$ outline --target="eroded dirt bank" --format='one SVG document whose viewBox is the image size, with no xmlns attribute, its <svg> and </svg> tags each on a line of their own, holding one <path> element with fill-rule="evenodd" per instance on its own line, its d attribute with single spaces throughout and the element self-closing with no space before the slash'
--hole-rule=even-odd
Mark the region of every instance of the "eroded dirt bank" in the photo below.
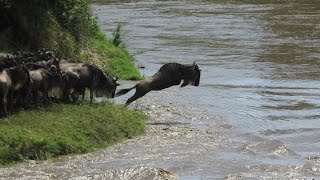
<svg viewBox="0 0 320 180">
<path fill-rule="evenodd" d="M 222 138 L 221 131 L 216 131 L 214 121 L 210 118 L 219 118 L 218 116 L 209 118 L 208 113 L 203 108 L 185 104 L 173 103 L 170 99 L 180 95 L 175 92 L 162 91 L 149 94 L 130 107 L 140 109 L 149 115 L 150 119 L 147 123 L 146 135 L 137 138 L 131 139 L 113 146 L 109 148 L 85 155 L 70 156 L 62 157 L 57 159 L 41 162 L 32 161 L 12 167 L 0 169 L 0 178 L 3 179 L 103 179 L 177 179 L 181 176 L 189 177 L 201 174 L 203 161 L 210 161 L 211 156 L 209 152 L 213 152 L 219 146 L 219 142 Z M 231 127 L 224 127 L 227 129 Z"/>
</svg>

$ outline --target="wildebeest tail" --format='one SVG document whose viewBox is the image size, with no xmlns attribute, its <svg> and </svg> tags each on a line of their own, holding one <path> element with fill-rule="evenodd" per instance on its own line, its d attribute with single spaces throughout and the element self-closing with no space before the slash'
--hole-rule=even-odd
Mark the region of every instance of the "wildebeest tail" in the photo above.
<svg viewBox="0 0 320 180">
<path fill-rule="evenodd" d="M 135 86 L 131 88 L 123 89 L 119 90 L 116 94 L 116 97 L 119 96 L 123 95 L 127 93 L 136 87 L 137 86 Z"/>
</svg>

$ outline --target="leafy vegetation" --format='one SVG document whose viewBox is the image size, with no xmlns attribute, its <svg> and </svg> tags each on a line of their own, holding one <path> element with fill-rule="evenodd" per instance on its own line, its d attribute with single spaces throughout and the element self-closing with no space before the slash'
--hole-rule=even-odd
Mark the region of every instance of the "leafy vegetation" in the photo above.
<svg viewBox="0 0 320 180">
<path fill-rule="evenodd" d="M 93 53 L 97 55 L 100 60 L 101 64 L 101 66 L 105 67 L 106 70 L 110 76 L 114 76 L 118 77 L 122 79 L 131 80 L 140 80 L 143 78 L 132 60 L 132 56 L 130 55 L 128 51 L 120 47 L 114 46 L 113 41 L 107 39 L 104 35 L 105 34 L 99 33 L 101 34 L 95 37 L 95 38 L 91 40 L 91 46 L 93 50 L 91 50 L 91 53 Z"/>
<path fill-rule="evenodd" d="M 26 1 L 15 0 L 9 1 L 0 0 L 2 14 L 1 19 L 3 23 L 0 30 L 9 36 L 5 39 L 9 45 L 7 48 L 11 50 L 37 50 L 41 48 L 51 49 L 55 51 L 58 55 L 75 56 L 79 55 L 82 47 L 86 46 L 86 42 L 97 34 L 99 30 L 97 23 L 86 0 L 68 1 L 63 0 L 47 1 L 36 0 Z"/>
<path fill-rule="evenodd" d="M 8 52 L 18 50 L 36 51 L 43 48 L 52 50 L 56 53 L 58 57 L 67 57 L 76 58 L 88 62 L 98 64 L 113 76 L 116 76 L 122 79 L 142 79 L 142 77 L 132 61 L 132 58 L 122 45 L 120 46 L 121 41 L 120 34 L 120 26 L 117 30 L 113 40 L 106 37 L 101 31 L 98 25 L 96 18 L 93 14 L 88 0 L 58 0 L 50 1 L 34 0 L 26 1 L 14 0 L 10 1 L 4 0 L 0 0 L 0 23 L 0 42 L 1 40 L 0 51 Z"/>
<path fill-rule="evenodd" d="M 83 103 L 75 105 L 66 105 L 56 104 L 40 110 L 32 110 L 19 113 L 0 121 L 0 164 L 4 165 L 16 162 L 20 162 L 26 159 L 39 160 L 43 160 L 52 157 L 73 153 L 84 153 L 92 151 L 99 148 L 108 146 L 127 138 L 131 138 L 144 133 L 146 115 L 145 117 L 141 112 L 129 110 L 125 107 L 111 104 L 107 102 L 91 104 Z"/>
</svg>

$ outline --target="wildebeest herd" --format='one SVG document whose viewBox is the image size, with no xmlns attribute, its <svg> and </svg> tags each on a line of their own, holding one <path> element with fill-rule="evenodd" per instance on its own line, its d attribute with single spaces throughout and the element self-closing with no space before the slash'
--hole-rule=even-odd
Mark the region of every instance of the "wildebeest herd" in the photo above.
<svg viewBox="0 0 320 180">
<path fill-rule="evenodd" d="M 56 98 L 63 102 L 68 102 L 77 101 L 79 94 L 84 97 L 85 89 L 88 88 L 90 92 L 90 103 L 92 101 L 94 94 L 99 97 L 103 96 L 109 98 L 114 97 L 117 84 L 115 78 L 111 78 L 104 73 L 101 69 L 94 65 L 80 62 L 66 58 L 59 58 L 55 57 L 54 52 L 42 50 L 36 53 L 26 52 L 17 52 L 10 54 L 0 53 L 0 113 L 1 117 L 18 110 L 18 109 L 32 106 L 37 107 L 39 103 L 48 104 L 49 102 L 49 92 L 56 89 Z"/>
<path fill-rule="evenodd" d="M 47 105 L 53 100 L 63 102 L 75 102 L 81 94 L 84 100 L 86 87 L 90 91 L 90 100 L 91 104 L 94 96 L 111 98 L 115 97 L 116 87 L 119 85 L 116 78 L 107 76 L 101 69 L 94 65 L 67 58 L 57 58 L 52 51 L 41 50 L 36 53 L 28 52 L 15 52 L 11 54 L 4 53 L 0 53 L 0 117 L 4 117 L 8 114 L 23 108 L 30 107 L 37 107 L 39 103 Z M 118 91 L 117 96 L 125 94 L 135 88 L 136 90 L 135 94 L 127 100 L 126 105 L 127 105 L 149 92 L 153 90 L 161 90 L 175 85 L 179 85 L 182 80 L 181 88 L 190 84 L 195 86 L 199 85 L 201 71 L 195 63 L 191 65 L 184 65 L 176 63 L 169 63 L 162 66 L 157 73 L 150 78 L 139 82 L 134 87 Z M 49 97 L 49 92 L 56 92 L 54 97 Z"/>
</svg>

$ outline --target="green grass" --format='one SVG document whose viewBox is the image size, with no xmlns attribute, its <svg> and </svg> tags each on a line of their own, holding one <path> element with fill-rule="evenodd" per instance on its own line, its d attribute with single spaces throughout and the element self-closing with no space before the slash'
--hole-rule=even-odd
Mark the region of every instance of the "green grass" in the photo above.
<svg viewBox="0 0 320 180">
<path fill-rule="evenodd" d="M 35 160 L 43 160 L 61 155 L 83 153 L 90 152 L 98 148 L 106 147 L 125 139 L 134 137 L 143 134 L 145 130 L 145 124 L 146 116 L 139 112 L 129 110 L 125 107 L 112 104 L 107 102 L 90 104 L 86 102 L 77 105 L 67 104 L 54 104 L 48 107 L 37 110 L 24 111 L 0 120 L 0 164 L 5 165 L 23 161 L 28 159 Z"/>
<path fill-rule="evenodd" d="M 109 38 L 108 40 L 102 32 L 101 31 L 100 34 L 95 37 L 91 40 L 91 47 L 95 52 L 98 56 L 99 61 L 102 62 L 106 72 L 111 76 L 113 76 L 126 80 L 139 80 L 143 79 L 143 78 L 136 66 L 135 66 L 131 56 L 127 50 L 123 48 L 115 46 Z"/>
</svg>

